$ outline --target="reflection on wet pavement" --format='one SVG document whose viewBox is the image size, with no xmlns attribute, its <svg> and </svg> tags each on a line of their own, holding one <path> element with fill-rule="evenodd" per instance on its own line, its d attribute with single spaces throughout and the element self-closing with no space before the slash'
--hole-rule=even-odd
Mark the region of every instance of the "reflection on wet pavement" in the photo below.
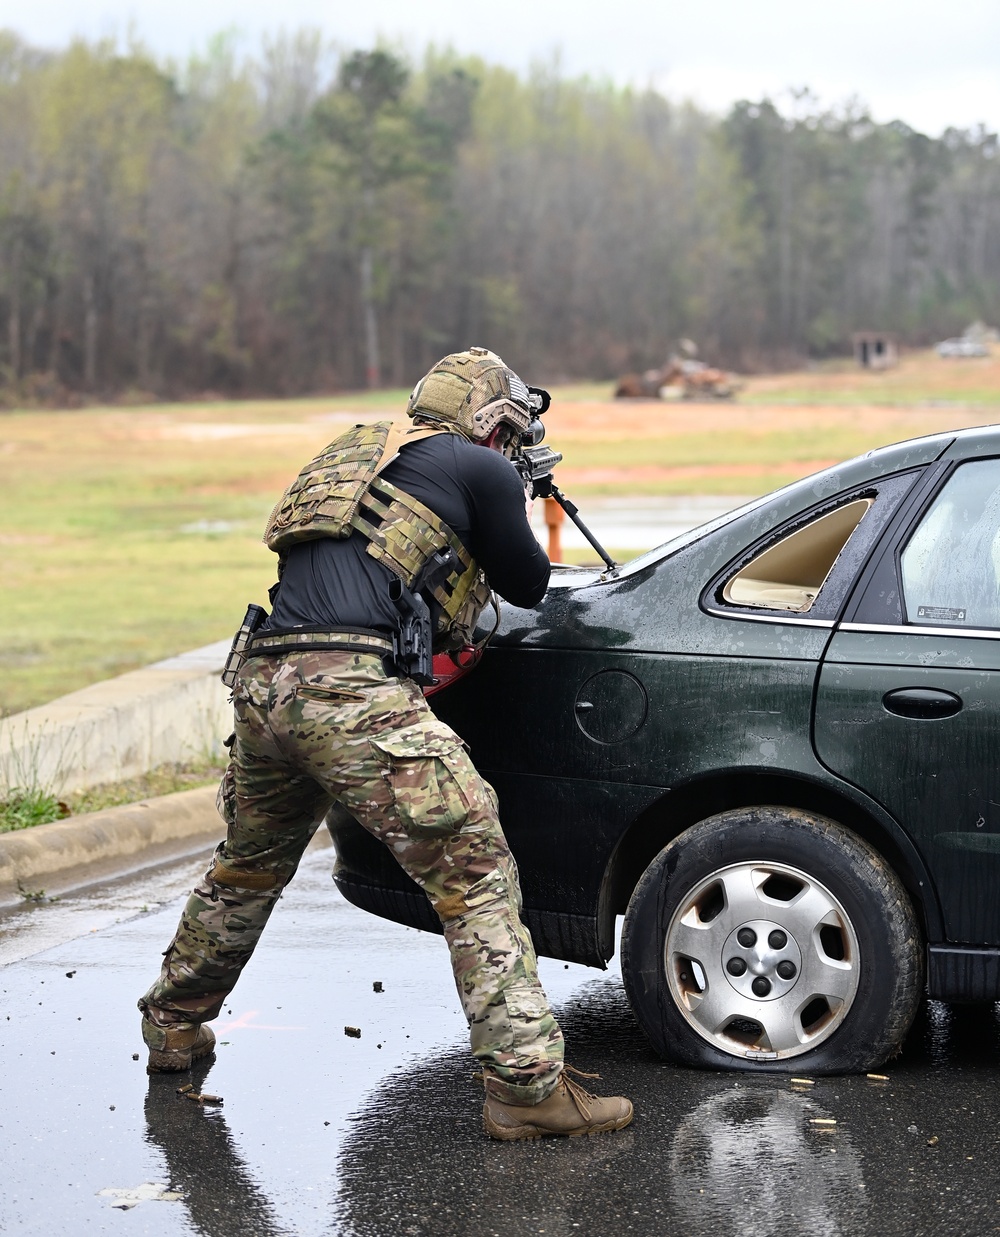
<svg viewBox="0 0 1000 1237">
<path fill-rule="evenodd" d="M 189 1075 L 194 1086 L 224 1096 L 223 1107 L 205 1107 L 177 1096 L 185 1076 L 145 1077 L 134 1004 L 170 935 L 179 905 L 137 915 L 126 897 L 121 921 L 0 969 L 0 1046 L 6 1070 L 0 1136 L 20 1153 L 6 1156 L 0 1182 L 0 1227 L 14 1234 L 65 1232 L 232 1235 L 324 1234 L 513 1237 L 594 1232 L 726 1237 L 982 1234 L 1000 1230 L 1000 1191 L 995 1167 L 1000 1149 L 1000 1025 L 996 1009 L 925 1004 L 903 1056 L 884 1070 L 890 1079 L 822 1078 L 800 1088 L 786 1079 L 671 1069 L 654 1057 L 631 1018 L 618 977 L 543 960 L 543 977 L 563 1022 L 575 1065 L 602 1073 L 601 1087 L 634 1098 L 636 1124 L 616 1135 L 520 1144 L 493 1144 L 480 1131 L 481 1096 L 441 940 L 370 918 L 344 903 L 330 886 L 330 853 L 311 852 L 217 1028 L 219 1052 Z M 361 1039 L 344 1036 L 345 1025 L 361 1027 Z"/>
<path fill-rule="evenodd" d="M 705 1073 L 669 1068 L 654 1058 L 631 1022 L 621 989 L 611 980 L 589 984 L 562 1020 L 578 1060 L 601 1071 L 608 1090 L 621 1090 L 636 1099 L 636 1124 L 620 1134 L 591 1139 L 494 1146 L 478 1137 L 477 1120 L 453 1097 L 462 1057 L 443 1058 L 381 1086 L 346 1138 L 340 1164 L 343 1231 L 365 1237 L 394 1233 L 570 1234 L 591 1229 L 595 1217 L 618 1232 L 758 1237 L 812 1234 L 849 1237 L 861 1234 L 981 1234 L 1000 1230 L 1000 1186 L 995 1172 L 999 1026 L 995 1010 L 947 1009 L 934 1002 L 927 1007 L 903 1058 L 887 1067 L 888 1083 L 863 1077 L 816 1079 L 811 1087 L 793 1085 L 787 1078 Z"/>
<path fill-rule="evenodd" d="M 692 1232 L 782 1233 L 853 1233 L 862 1231 L 869 1205 L 861 1163 L 848 1132 L 824 1123 L 834 1119 L 826 1108 L 791 1091 L 742 1089 L 716 1094 L 685 1115 L 671 1140 L 669 1162 L 676 1216 Z M 720 1223 L 720 1195 L 726 1197 L 730 1216 L 738 1202 L 739 1217 L 735 1224 Z"/>
<path fill-rule="evenodd" d="M 200 1092 L 211 1069 L 212 1060 L 197 1063 L 188 1075 L 150 1077 L 144 1106 L 148 1144 L 161 1152 L 171 1186 L 180 1192 L 195 1231 L 213 1237 L 279 1237 L 296 1231 L 280 1222 L 272 1204 L 242 1158 L 220 1108 L 207 1109 L 178 1097 L 177 1087 L 188 1081 Z"/>
<path fill-rule="evenodd" d="M 93 886 L 51 897 L 45 890 L 36 891 L 39 895 L 11 908 L 0 910 L 0 966 L 36 955 L 46 949 L 112 925 L 123 919 L 154 910 L 186 893 L 208 865 L 214 847 L 206 847 L 204 851 L 191 858 L 149 869 L 110 884 Z"/>
</svg>

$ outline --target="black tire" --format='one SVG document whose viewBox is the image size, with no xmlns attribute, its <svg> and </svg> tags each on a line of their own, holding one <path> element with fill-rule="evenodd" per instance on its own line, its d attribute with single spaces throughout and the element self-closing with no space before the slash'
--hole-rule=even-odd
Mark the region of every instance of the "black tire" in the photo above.
<svg viewBox="0 0 1000 1237">
<path fill-rule="evenodd" d="M 624 921 L 622 967 L 626 991 L 635 1016 L 658 1053 L 674 1063 L 701 1068 L 763 1072 L 825 1074 L 872 1070 L 899 1052 L 918 1007 L 923 987 L 923 944 L 912 905 L 897 876 L 869 844 L 831 820 L 793 809 L 763 806 L 725 812 L 698 823 L 670 843 L 647 868 L 631 898 Z"/>
</svg>

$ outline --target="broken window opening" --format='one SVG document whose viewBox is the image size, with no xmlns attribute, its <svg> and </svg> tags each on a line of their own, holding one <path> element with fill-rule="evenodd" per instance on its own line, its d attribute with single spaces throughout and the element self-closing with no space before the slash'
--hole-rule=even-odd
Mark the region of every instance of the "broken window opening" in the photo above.
<svg viewBox="0 0 1000 1237">
<path fill-rule="evenodd" d="M 873 502 L 873 498 L 861 498 L 826 514 L 788 536 L 756 557 L 736 574 L 724 587 L 723 600 L 735 605 L 805 612 L 810 609 L 843 550 Z"/>
</svg>

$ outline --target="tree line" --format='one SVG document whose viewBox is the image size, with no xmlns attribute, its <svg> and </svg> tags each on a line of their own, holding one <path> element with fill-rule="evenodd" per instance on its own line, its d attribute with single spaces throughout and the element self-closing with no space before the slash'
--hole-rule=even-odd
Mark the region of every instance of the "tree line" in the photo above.
<svg viewBox="0 0 1000 1237">
<path fill-rule="evenodd" d="M 407 385 L 440 354 L 484 342 L 537 378 L 604 377 L 660 363 L 680 336 L 694 338 L 707 360 L 746 370 L 845 351 L 856 328 L 892 330 L 914 345 L 953 333 L 974 317 L 1000 322 L 1000 160 L 996 136 L 981 128 L 928 137 L 901 123 L 876 124 L 858 104 L 826 110 L 804 93 L 780 109 L 773 101 L 740 102 L 722 119 L 648 91 L 565 77 L 549 66 L 520 74 L 476 59 L 433 50 L 415 64 L 387 49 L 335 54 L 316 32 L 274 38 L 246 57 L 222 35 L 184 65 L 160 61 L 142 47 L 78 41 L 57 52 L 44 52 L 0 31 L 0 400 L 51 402 L 73 397 L 291 394 L 383 384 Z"/>
</svg>

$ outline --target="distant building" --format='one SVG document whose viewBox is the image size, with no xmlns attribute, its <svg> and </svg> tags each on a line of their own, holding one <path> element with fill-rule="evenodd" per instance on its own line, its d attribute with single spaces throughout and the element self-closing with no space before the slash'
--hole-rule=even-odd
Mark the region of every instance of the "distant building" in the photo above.
<svg viewBox="0 0 1000 1237">
<path fill-rule="evenodd" d="M 894 335 L 886 332 L 864 331 L 853 333 L 852 340 L 855 358 L 860 367 L 872 369 L 885 369 L 897 365 L 899 360 L 897 341 Z"/>
</svg>

